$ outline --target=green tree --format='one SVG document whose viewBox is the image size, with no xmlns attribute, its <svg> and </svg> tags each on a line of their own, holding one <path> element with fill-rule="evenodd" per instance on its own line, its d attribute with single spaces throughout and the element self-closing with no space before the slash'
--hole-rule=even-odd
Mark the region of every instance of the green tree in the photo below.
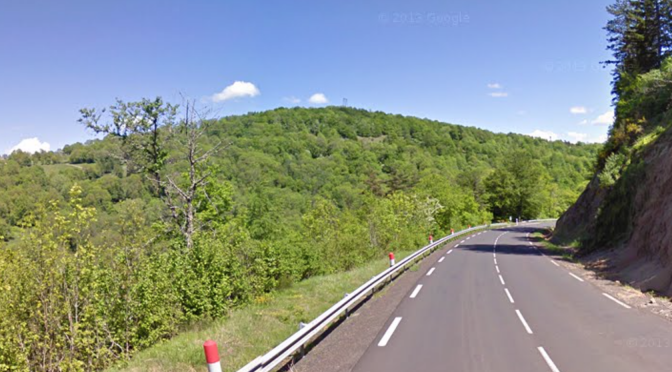
<svg viewBox="0 0 672 372">
<path fill-rule="evenodd" d="M 101 119 L 106 109 L 99 111 L 86 108 L 80 110 L 81 117 L 78 121 L 95 132 L 110 135 L 121 140 L 125 159 L 149 174 L 154 179 L 157 189 L 157 194 L 161 195 L 161 173 L 168 155 L 164 145 L 167 133 L 163 127 L 171 127 L 174 123 L 178 107 L 164 101 L 158 97 L 153 100 L 146 99 L 136 102 L 125 102 L 118 99 L 116 104 L 109 107 L 111 118 L 111 122 L 101 123 Z"/>
<path fill-rule="evenodd" d="M 508 219 L 508 217 L 530 219 L 538 217 L 542 209 L 542 200 L 541 196 L 546 186 L 545 179 L 545 171 L 540 162 L 532 157 L 528 152 L 517 151 L 507 156 L 503 168 L 499 168 L 486 179 L 486 188 L 489 195 L 488 199 L 494 216 L 499 219 Z"/>
<path fill-rule="evenodd" d="M 620 96 L 626 89 L 630 80 L 638 75 L 660 67 L 663 61 L 672 51 L 672 0 L 618 0 L 615 4 L 608 6 L 607 10 L 613 17 L 607 24 L 605 28 L 608 33 L 608 49 L 612 52 L 614 59 L 605 63 L 614 65 L 614 93 Z"/>
</svg>

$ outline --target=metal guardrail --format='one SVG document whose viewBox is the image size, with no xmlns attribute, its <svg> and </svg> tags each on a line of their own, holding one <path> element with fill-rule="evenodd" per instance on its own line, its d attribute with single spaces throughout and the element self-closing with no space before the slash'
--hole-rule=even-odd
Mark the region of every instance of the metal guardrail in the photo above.
<svg viewBox="0 0 672 372">
<path fill-rule="evenodd" d="M 487 225 L 482 225 L 460 231 L 442 238 L 422 248 L 371 279 L 341 300 L 263 356 L 258 357 L 237 372 L 269 372 L 288 363 L 296 354 L 303 354 L 306 345 L 320 336 L 337 320 L 372 295 L 378 289 L 400 274 L 409 266 L 430 253 L 436 248 L 452 238 L 474 231 L 490 227 L 504 226 L 509 224 L 502 223 Z M 526 221 L 527 223 L 540 222 L 536 221 Z"/>
<path fill-rule="evenodd" d="M 453 238 L 478 230 L 486 228 L 513 225 L 510 223 L 495 223 L 497 224 L 483 225 L 469 228 L 444 237 L 422 248 L 381 273 L 375 276 L 309 323 L 304 325 L 301 329 L 264 355 L 258 357 L 237 372 L 270 372 L 287 364 L 295 355 L 304 353 L 305 347 L 329 329 L 334 322 L 367 299 L 379 288 L 383 286 L 402 273 L 408 267 L 428 254 L 432 253 L 434 249 Z M 555 221 L 558 219 L 542 219 L 538 220 L 521 221 L 520 225 L 551 221 Z"/>
</svg>

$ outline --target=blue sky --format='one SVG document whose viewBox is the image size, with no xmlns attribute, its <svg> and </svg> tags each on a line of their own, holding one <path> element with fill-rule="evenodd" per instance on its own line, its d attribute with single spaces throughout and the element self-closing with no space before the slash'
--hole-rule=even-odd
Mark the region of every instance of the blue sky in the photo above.
<svg viewBox="0 0 672 372">
<path fill-rule="evenodd" d="M 190 1 L 62 0 L 58 1 L 4 0 L 0 6 L 0 154 L 26 139 L 37 138 L 32 147 L 48 142 L 52 150 L 92 137 L 77 122 L 79 108 L 109 106 L 116 97 L 127 100 L 158 96 L 179 103 L 181 93 L 213 108 L 220 116 L 297 105 L 314 107 L 342 103 L 343 97 L 354 107 L 423 117 L 501 132 L 515 132 L 571 140 L 598 141 L 604 138 L 611 120 L 610 72 L 598 64 L 609 57 L 603 28 L 608 18 L 605 8 L 613 0 L 519 1 L 485 0 L 419 1 Z"/>
</svg>

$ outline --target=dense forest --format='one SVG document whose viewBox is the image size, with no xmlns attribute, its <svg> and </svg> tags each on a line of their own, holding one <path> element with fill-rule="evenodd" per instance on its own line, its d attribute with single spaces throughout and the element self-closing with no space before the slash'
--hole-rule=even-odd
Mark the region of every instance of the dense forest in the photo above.
<svg viewBox="0 0 672 372">
<path fill-rule="evenodd" d="M 175 106 L 158 99 L 116 103 L 106 110 L 82 109 L 81 123 L 92 131 L 92 141 L 65 146 L 61 151 L 29 154 L 18 151 L 0 160 L 0 367 L 0 371 L 27 370 L 100 370 L 178 332 L 180 328 L 199 319 L 224 316 L 230 308 L 246 304 L 258 295 L 312 276 L 348 270 L 394 250 L 415 248 L 424 244 L 429 234 L 437 236 L 471 225 L 518 218 L 557 217 L 574 202 L 592 174 L 600 146 L 549 141 L 516 134 L 504 134 L 428 120 L 343 107 L 280 109 L 212 120 L 188 103 Z"/>
</svg>

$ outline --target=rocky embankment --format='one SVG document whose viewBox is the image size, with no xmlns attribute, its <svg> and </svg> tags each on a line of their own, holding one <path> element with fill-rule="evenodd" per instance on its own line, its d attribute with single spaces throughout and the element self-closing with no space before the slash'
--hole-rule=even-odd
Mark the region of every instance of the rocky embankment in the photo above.
<svg viewBox="0 0 672 372">
<path fill-rule="evenodd" d="M 599 178 L 595 176 L 575 204 L 559 219 L 554 236 L 556 242 L 565 244 L 577 240 L 581 242 L 579 253 L 584 264 L 607 277 L 624 282 L 643 291 L 653 291 L 666 296 L 672 296 L 672 130 L 668 129 L 654 141 L 633 154 L 622 176 L 614 186 L 601 187 Z"/>
</svg>

